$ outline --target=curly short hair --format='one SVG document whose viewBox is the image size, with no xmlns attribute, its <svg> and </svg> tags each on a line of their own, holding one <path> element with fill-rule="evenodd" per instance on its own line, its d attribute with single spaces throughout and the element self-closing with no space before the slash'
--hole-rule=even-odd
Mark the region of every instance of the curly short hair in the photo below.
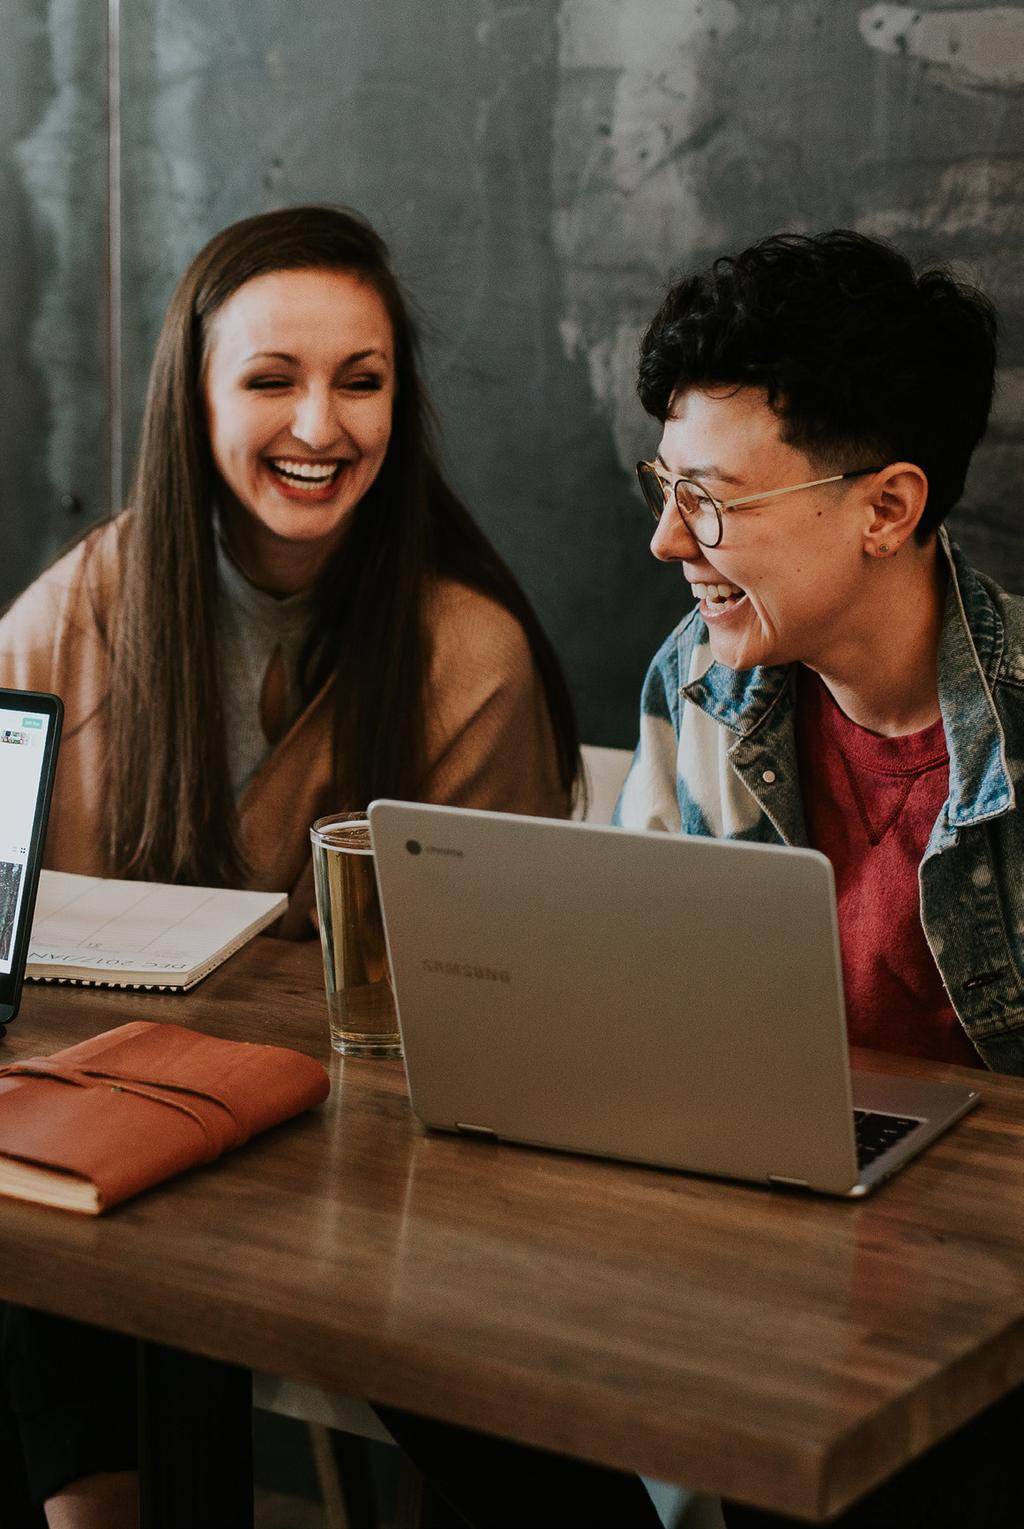
<svg viewBox="0 0 1024 1529">
<path fill-rule="evenodd" d="M 718 384 L 763 388 L 782 423 L 781 437 L 825 469 L 848 470 L 868 461 L 911 461 L 922 469 L 930 484 L 926 507 L 916 534 L 926 542 L 961 496 L 972 452 L 985 431 L 994 392 L 997 324 L 994 308 L 985 295 L 939 266 L 916 272 L 906 257 L 888 244 L 846 229 L 812 236 L 785 234 L 770 237 L 675 283 L 641 340 L 637 390 L 645 410 L 663 422 L 669 415 L 675 394 Z"/>
</svg>

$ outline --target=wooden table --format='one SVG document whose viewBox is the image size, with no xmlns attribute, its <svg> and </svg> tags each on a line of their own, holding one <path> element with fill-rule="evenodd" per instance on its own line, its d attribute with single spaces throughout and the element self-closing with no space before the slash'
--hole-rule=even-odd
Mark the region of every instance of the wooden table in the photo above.
<svg viewBox="0 0 1024 1529">
<path fill-rule="evenodd" d="M 1024 1084 L 984 1076 L 982 1108 L 872 1199 L 838 1203 L 568 1156 L 426 1135 L 410 1117 L 400 1063 L 337 1059 L 329 1053 L 318 949 L 261 939 L 184 997 L 30 986 L 4 1047 L 9 1058 L 45 1052 L 135 1016 L 183 1022 L 219 1035 L 294 1045 L 330 1063 L 334 1092 L 325 1107 L 262 1138 L 216 1166 L 188 1175 L 97 1220 L 11 1202 L 0 1202 L 0 1295 L 220 1360 L 290 1376 L 800 1516 L 820 1518 L 841 1508 L 1024 1378 Z M 951 1078 L 967 1074 L 900 1061 L 899 1067 Z"/>
</svg>

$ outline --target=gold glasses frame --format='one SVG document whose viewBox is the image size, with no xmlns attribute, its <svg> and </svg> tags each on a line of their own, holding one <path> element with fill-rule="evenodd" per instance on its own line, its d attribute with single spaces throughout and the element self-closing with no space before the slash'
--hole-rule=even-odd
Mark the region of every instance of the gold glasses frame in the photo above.
<svg viewBox="0 0 1024 1529">
<path fill-rule="evenodd" d="M 724 532 L 723 515 L 724 511 L 808 489 L 835 483 L 881 471 L 881 466 L 866 467 L 799 484 L 747 495 L 731 500 L 720 500 L 696 480 L 682 475 L 673 479 L 665 477 L 656 463 L 642 460 L 636 463 L 636 473 L 645 502 L 659 524 L 667 504 L 673 503 L 680 518 L 700 545 L 712 548 L 720 545 Z M 712 540 L 698 533 L 694 523 L 698 516 L 705 513 L 703 504 L 699 509 L 687 504 L 680 494 L 680 486 L 708 504 L 715 512 L 717 533 Z"/>
</svg>

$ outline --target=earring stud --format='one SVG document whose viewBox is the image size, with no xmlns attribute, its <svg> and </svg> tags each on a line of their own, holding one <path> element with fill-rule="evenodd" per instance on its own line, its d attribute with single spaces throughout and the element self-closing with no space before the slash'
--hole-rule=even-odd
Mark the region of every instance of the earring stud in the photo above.
<svg viewBox="0 0 1024 1529">
<path fill-rule="evenodd" d="M 888 544 L 880 544 L 879 549 L 879 554 L 886 554 L 889 550 Z"/>
</svg>

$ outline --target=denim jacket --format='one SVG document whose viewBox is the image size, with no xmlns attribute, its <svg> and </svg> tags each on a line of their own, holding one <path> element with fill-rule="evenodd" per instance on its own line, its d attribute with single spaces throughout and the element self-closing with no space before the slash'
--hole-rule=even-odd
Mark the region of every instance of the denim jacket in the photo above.
<svg viewBox="0 0 1024 1529">
<path fill-rule="evenodd" d="M 939 648 L 938 689 L 950 761 L 949 795 L 936 820 L 919 867 L 920 911 L 924 933 L 964 1030 L 985 1064 L 995 1071 L 1024 1075 L 1024 812 L 1017 810 L 1016 790 L 1024 790 L 1024 600 L 1010 595 L 968 566 L 942 532 L 939 540 L 951 570 Z M 777 844 L 807 844 L 795 742 L 795 665 L 735 671 L 712 661 L 705 623 L 693 610 L 656 654 L 644 683 L 639 744 L 615 814 L 621 825 Z"/>
</svg>

